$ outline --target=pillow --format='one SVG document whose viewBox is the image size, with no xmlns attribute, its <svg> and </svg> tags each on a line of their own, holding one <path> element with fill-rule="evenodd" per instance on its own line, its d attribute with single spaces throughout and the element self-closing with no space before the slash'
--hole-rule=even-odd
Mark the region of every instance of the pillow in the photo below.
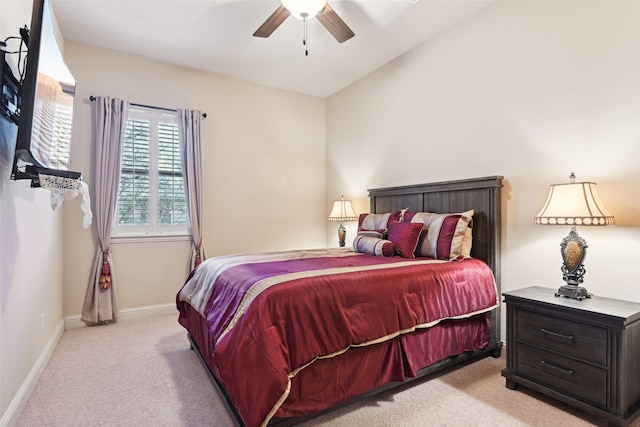
<svg viewBox="0 0 640 427">
<path fill-rule="evenodd" d="M 357 236 L 363 236 L 376 238 L 381 239 L 385 238 L 385 237 L 387 230 L 366 230 L 364 229 L 357 232 Z"/>
<path fill-rule="evenodd" d="M 470 210 L 462 213 L 448 214 L 441 214 L 421 212 L 412 216 L 411 223 L 421 223 L 426 231 L 421 236 L 416 249 L 416 255 L 443 260 L 452 260 L 461 257 L 470 257 L 471 243 L 469 237 L 463 248 L 463 243 L 467 228 L 471 228 L 471 223 L 474 210 Z"/>
<path fill-rule="evenodd" d="M 402 223 L 395 221 L 389 221 L 388 238 L 394 245 L 394 249 L 396 254 L 406 258 L 415 258 L 414 252 L 416 249 L 420 235 L 422 231 L 423 225 L 422 223 Z"/>
<path fill-rule="evenodd" d="M 403 217 L 408 208 L 391 213 L 374 214 L 372 213 L 363 213 L 359 215 L 358 230 L 361 231 L 374 231 L 385 234 L 387 230 L 389 221 L 394 221 L 403 222 Z"/>
<path fill-rule="evenodd" d="M 404 218 L 409 208 L 405 208 L 395 213 L 397 216 L 397 221 L 400 222 L 404 222 Z"/>
<path fill-rule="evenodd" d="M 473 240 L 472 233 L 472 225 L 473 221 L 466 227 L 464 236 L 462 242 L 461 249 L 461 253 L 464 258 L 471 258 L 472 240 Z"/>
<path fill-rule="evenodd" d="M 391 213 L 377 214 L 366 213 L 359 214 L 358 230 L 386 230 L 389 219 L 392 214 Z"/>
<path fill-rule="evenodd" d="M 363 235 L 359 235 L 354 239 L 353 246 L 355 251 L 361 253 L 378 256 L 389 257 L 394 256 L 394 246 L 391 241 Z"/>
</svg>

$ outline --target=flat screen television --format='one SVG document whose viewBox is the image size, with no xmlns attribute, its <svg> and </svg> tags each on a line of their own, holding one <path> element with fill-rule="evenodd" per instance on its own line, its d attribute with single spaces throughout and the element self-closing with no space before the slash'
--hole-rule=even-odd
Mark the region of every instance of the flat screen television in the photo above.
<svg viewBox="0 0 640 427">
<path fill-rule="evenodd" d="M 40 187 L 39 174 L 45 174 L 74 179 L 81 179 L 81 173 L 68 170 L 73 119 L 73 112 L 75 89 L 75 81 L 64 62 L 53 29 L 49 0 L 34 0 L 30 27 L 21 29 L 20 34 L 27 47 L 24 76 L 20 83 L 20 103 L 14 163 L 11 178 L 15 180 L 30 179 L 32 187 Z"/>
</svg>

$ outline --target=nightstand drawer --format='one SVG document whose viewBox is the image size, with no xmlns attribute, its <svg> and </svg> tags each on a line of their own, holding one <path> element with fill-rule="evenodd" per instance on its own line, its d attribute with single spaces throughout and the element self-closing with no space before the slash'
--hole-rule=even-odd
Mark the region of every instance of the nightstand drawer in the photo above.
<svg viewBox="0 0 640 427">
<path fill-rule="evenodd" d="M 534 344 L 566 354 L 593 361 L 603 365 L 607 363 L 606 355 L 607 351 L 607 329 L 570 321 L 520 309 L 517 313 L 517 322 L 516 339 Z"/>
<path fill-rule="evenodd" d="M 517 350 L 517 374 L 529 377 L 542 384 L 551 386 L 604 407 L 607 405 L 606 393 L 607 387 L 607 371 L 585 363 L 580 362 L 564 357 L 530 346 L 519 344 Z"/>
</svg>

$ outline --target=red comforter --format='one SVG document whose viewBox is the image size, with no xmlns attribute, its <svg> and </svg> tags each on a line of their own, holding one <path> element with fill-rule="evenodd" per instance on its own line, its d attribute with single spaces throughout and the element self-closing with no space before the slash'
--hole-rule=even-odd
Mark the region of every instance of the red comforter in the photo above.
<svg viewBox="0 0 640 427">
<path fill-rule="evenodd" d="M 421 258 L 412 260 L 398 257 L 385 258 L 361 254 L 348 250 L 318 250 L 274 253 L 258 255 L 235 255 L 209 259 L 199 266 L 178 294 L 177 303 L 180 314 L 180 323 L 188 329 L 187 303 L 205 319 L 212 346 L 213 373 L 224 386 L 246 426 L 266 425 L 289 394 L 292 377 L 318 359 L 335 357 L 354 347 L 366 346 L 385 341 L 420 328 L 428 328 L 445 319 L 465 318 L 491 310 L 499 305 L 493 273 L 483 262 L 473 259 L 447 262 Z"/>
</svg>

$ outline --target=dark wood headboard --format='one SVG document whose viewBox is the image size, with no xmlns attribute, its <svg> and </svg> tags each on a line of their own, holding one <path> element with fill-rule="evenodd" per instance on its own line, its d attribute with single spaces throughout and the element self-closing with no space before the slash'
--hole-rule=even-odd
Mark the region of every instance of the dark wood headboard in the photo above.
<svg viewBox="0 0 640 427">
<path fill-rule="evenodd" d="M 486 262 L 494 273 L 499 296 L 501 291 L 500 281 L 501 217 L 501 203 L 502 175 L 478 178 L 422 184 L 373 189 L 369 189 L 370 205 L 371 213 L 383 213 L 397 211 L 408 207 L 411 212 L 454 213 L 474 209 L 473 224 L 473 237 L 472 256 Z M 499 311 L 496 311 L 494 319 L 499 326 Z"/>
</svg>

